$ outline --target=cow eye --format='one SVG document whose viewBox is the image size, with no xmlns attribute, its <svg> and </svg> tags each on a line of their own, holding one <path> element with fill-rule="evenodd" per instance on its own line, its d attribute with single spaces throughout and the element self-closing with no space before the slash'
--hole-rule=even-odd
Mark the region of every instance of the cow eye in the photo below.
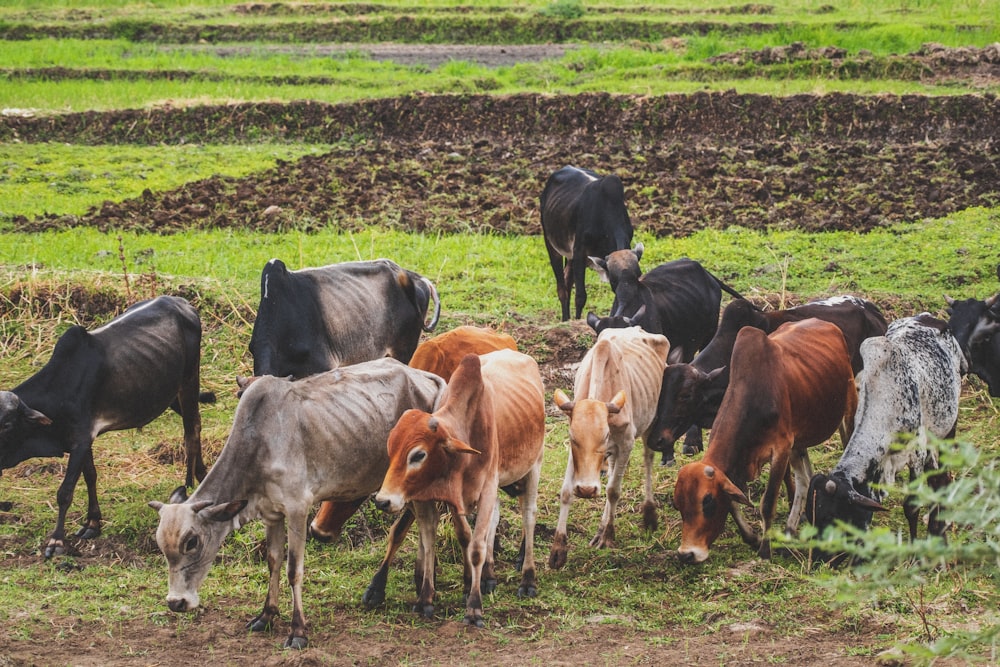
<svg viewBox="0 0 1000 667">
<path fill-rule="evenodd" d="M 189 553 L 196 550 L 199 546 L 199 540 L 198 536 L 194 535 L 185 540 L 183 552 L 185 553 Z"/>
<path fill-rule="evenodd" d="M 423 461 L 426 457 L 426 452 L 423 450 L 416 450 L 412 452 L 409 458 L 409 464 L 414 465 L 418 464 Z"/>
<path fill-rule="evenodd" d="M 710 494 L 706 494 L 703 498 L 702 503 L 702 512 L 705 517 L 709 517 L 713 516 L 717 508 L 717 504 L 714 496 Z"/>
</svg>

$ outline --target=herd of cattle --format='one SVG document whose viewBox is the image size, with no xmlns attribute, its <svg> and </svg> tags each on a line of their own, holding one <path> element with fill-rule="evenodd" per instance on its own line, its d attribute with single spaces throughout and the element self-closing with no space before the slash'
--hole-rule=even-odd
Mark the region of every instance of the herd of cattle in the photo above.
<svg viewBox="0 0 1000 667">
<path fill-rule="evenodd" d="M 443 508 L 448 508 L 463 552 L 467 624 L 483 625 L 482 595 L 496 587 L 493 547 L 499 520 L 499 490 L 517 498 L 522 518 L 518 596 L 536 595 L 534 537 L 546 418 L 543 382 L 537 364 L 509 335 L 467 325 L 417 343 L 439 322 L 440 298 L 431 281 L 384 258 L 291 271 L 274 259 L 262 269 L 260 301 L 250 343 L 255 376 L 243 382 L 229 438 L 209 471 L 201 458 L 199 403 L 213 399 L 199 390 L 201 324 L 194 308 L 182 298 L 165 296 L 136 304 L 98 330 L 72 327 L 60 338 L 46 366 L 10 391 L 0 391 L 0 471 L 32 457 L 70 455 L 57 495 L 58 519 L 45 547 L 46 558 L 65 551 L 65 517 L 81 472 L 88 488 L 88 509 L 78 538 L 94 538 L 101 531 L 92 443 L 103 432 L 144 426 L 170 407 L 183 416 L 187 477 L 166 503 L 148 503 L 160 514 L 156 539 L 168 562 L 168 608 L 179 613 L 197 608 L 199 588 L 225 538 L 250 519 L 265 523 L 270 582 L 262 611 L 248 626 L 265 630 L 275 622 L 283 561 L 292 592 L 293 612 L 287 648 L 308 645 L 301 593 L 306 535 L 331 541 L 367 498 L 398 517 L 389 531 L 386 554 L 362 599 L 368 607 L 383 603 L 390 563 L 414 520 L 419 528 L 415 611 L 431 618 L 434 612 L 435 534 Z M 875 304 L 854 296 L 835 297 L 784 310 L 763 311 L 689 258 L 641 272 L 642 245 L 630 248 L 632 233 L 620 180 L 568 166 L 551 176 L 541 197 L 542 223 L 564 319 L 568 319 L 571 281 L 575 286 L 577 319 L 585 306 L 583 271 L 589 265 L 609 281 L 616 297 L 608 317 L 586 316 L 598 336 L 576 371 L 572 397 L 554 387 L 553 403 L 569 420 L 569 450 L 549 568 L 567 564 L 569 508 L 574 498 L 598 498 L 605 479 L 605 508 L 591 546 L 613 547 L 615 514 L 633 445 L 643 439 L 645 527 L 658 525 L 653 489 L 654 453 L 672 461 L 676 441 L 683 435 L 686 455 L 702 451 L 701 429 L 711 429 L 705 454 L 679 469 L 671 503 L 682 519 L 680 561 L 703 562 L 731 514 L 742 537 L 763 558 L 771 557 L 768 536 L 782 484 L 791 500 L 786 528 L 794 532 L 802 518 L 822 528 L 838 520 L 866 528 L 899 470 L 916 475 L 939 468 L 929 437 L 955 436 L 962 376 L 971 371 L 985 380 L 993 397 L 1000 390 L 1000 294 L 985 300 L 948 300 L 948 323 L 924 313 L 887 323 Z M 807 451 L 839 430 L 846 448 L 830 474 L 813 474 Z M 749 486 L 767 464 L 771 473 L 760 503 L 763 530 L 755 530 L 741 513 Z M 917 535 L 917 507 L 904 504 L 911 535 Z M 933 512 L 928 530 L 939 535 L 946 528 Z M 369 312 L 364 327 L 342 313 Z M 948 483 L 943 471 L 931 478 L 936 485 Z M 722 310 L 722 291 L 734 297 Z M 912 435 L 900 449 L 899 434 Z"/>
</svg>

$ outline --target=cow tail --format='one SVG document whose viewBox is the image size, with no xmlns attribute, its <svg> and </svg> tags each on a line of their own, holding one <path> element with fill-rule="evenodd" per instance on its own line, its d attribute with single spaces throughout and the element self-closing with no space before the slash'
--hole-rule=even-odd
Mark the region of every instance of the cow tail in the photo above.
<svg viewBox="0 0 1000 667">
<path fill-rule="evenodd" d="M 714 279 L 721 289 L 729 294 L 733 297 L 738 299 L 745 300 L 749 302 L 746 298 L 734 289 L 726 284 L 720 280 L 715 276 L 710 273 L 708 274 Z M 755 305 L 754 308 L 758 308 Z"/>
<path fill-rule="evenodd" d="M 433 283 L 425 277 L 419 278 L 426 284 L 430 292 L 430 297 L 434 303 L 434 310 L 432 319 L 429 324 L 423 323 L 422 327 L 425 332 L 432 332 L 436 327 L 438 323 L 440 314 L 440 301 L 438 293 Z"/>
</svg>

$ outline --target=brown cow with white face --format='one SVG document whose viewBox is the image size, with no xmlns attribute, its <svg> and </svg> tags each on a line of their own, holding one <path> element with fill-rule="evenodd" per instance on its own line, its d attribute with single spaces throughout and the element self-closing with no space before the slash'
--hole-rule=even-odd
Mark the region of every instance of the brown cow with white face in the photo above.
<svg viewBox="0 0 1000 667">
<path fill-rule="evenodd" d="M 504 350 L 481 356 L 466 355 L 450 379 L 439 408 L 433 414 L 418 410 L 406 411 L 392 431 L 388 443 L 390 465 L 375 503 L 385 511 L 399 512 L 412 501 L 420 531 L 420 546 L 417 561 L 418 612 L 433 617 L 434 579 L 434 541 L 439 515 L 434 503 L 440 502 L 449 505 L 465 557 L 464 581 L 467 598 L 465 623 L 483 627 L 482 592 L 491 592 L 495 586 L 492 549 L 499 517 L 498 488 L 518 497 L 522 518 L 524 556 L 519 596 L 534 596 L 536 592 L 533 546 L 538 483 L 541 469 L 545 425 L 544 392 L 538 367 L 533 359 L 516 351 Z M 465 517 L 473 511 L 479 515 L 473 532 Z"/>
<path fill-rule="evenodd" d="M 707 559 L 711 545 L 723 530 L 727 515 L 731 513 L 745 542 L 757 548 L 760 558 L 770 558 L 769 530 L 773 519 L 778 493 L 789 467 L 795 478 L 795 492 L 786 527 L 793 532 L 797 528 L 811 474 L 807 448 L 825 442 L 841 425 L 844 442 L 849 437 L 858 400 L 850 358 L 843 334 L 836 325 L 812 318 L 783 325 L 769 336 L 757 328 L 745 327 L 738 333 L 732 354 L 730 383 L 714 423 L 704 459 L 684 465 L 678 473 L 673 502 L 682 516 L 682 537 L 678 555 L 683 562 L 701 562 Z M 758 477 L 765 463 L 770 466 L 769 481 L 761 501 L 764 535 L 757 537 L 734 503 L 751 504 L 746 495 L 748 482 Z"/>
<path fill-rule="evenodd" d="M 557 568 L 565 565 L 568 547 L 567 528 L 569 509 L 574 497 L 595 498 L 599 496 L 601 471 L 605 460 L 609 464 L 605 509 L 598 531 L 590 546 L 611 547 L 615 541 L 614 518 L 621 491 L 621 484 L 636 438 L 648 439 L 653 421 L 663 372 L 670 347 L 668 340 L 663 335 L 647 333 L 639 327 L 604 330 L 579 366 L 574 385 L 574 400 L 570 401 L 560 389 L 554 392 L 554 404 L 569 416 L 570 448 L 565 476 L 560 495 L 560 512 L 549 560 L 550 567 Z M 654 529 L 657 522 L 652 486 L 652 450 L 644 446 L 645 496 L 643 511 L 645 528 Z"/>
</svg>

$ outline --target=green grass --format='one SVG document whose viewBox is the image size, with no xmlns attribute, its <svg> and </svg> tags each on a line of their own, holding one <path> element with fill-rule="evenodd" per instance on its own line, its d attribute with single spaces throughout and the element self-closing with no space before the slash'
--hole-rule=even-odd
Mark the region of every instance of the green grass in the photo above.
<svg viewBox="0 0 1000 667">
<path fill-rule="evenodd" d="M 323 145 L 264 144 L 238 145 L 130 146 L 96 147 L 56 144 L 27 144 L 5 143 L 0 145 L 0 221 L 21 215 L 31 217 L 45 213 L 84 214 L 90 206 L 98 206 L 105 201 L 120 201 L 140 196 L 144 190 L 163 191 L 214 175 L 240 177 L 272 168 L 278 160 L 292 161 L 306 155 L 322 154 L 328 148 Z"/>
</svg>

